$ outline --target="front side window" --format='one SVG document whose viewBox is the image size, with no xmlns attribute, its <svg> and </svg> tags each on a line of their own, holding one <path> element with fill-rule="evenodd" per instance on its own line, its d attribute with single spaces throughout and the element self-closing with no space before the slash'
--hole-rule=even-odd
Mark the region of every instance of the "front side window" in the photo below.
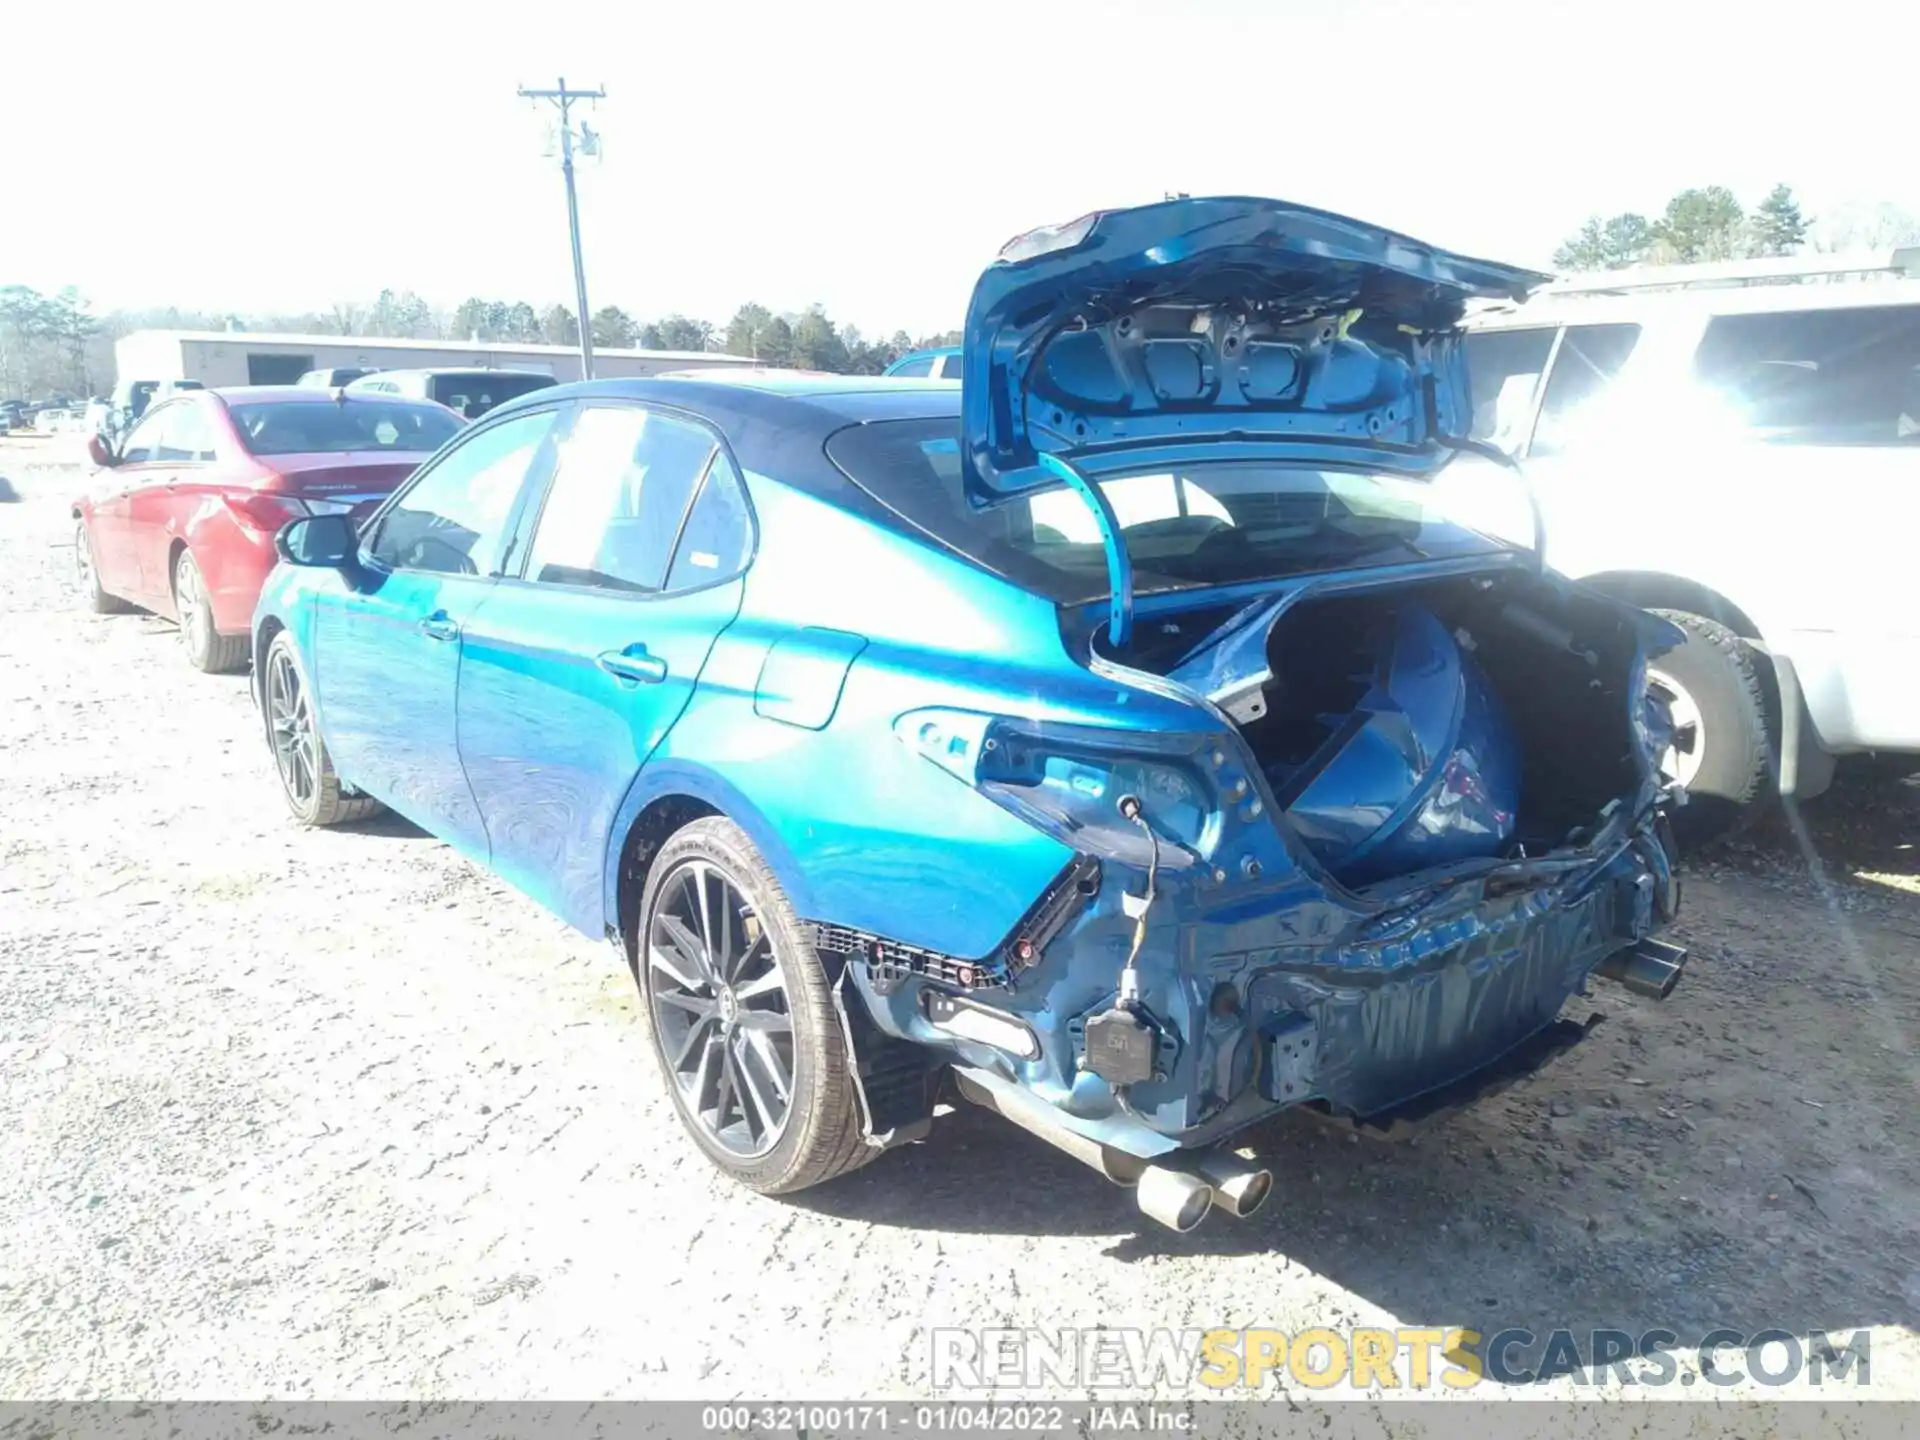
<svg viewBox="0 0 1920 1440">
<path fill-rule="evenodd" d="M 660 590 L 690 501 L 717 448 L 712 434 L 695 425 L 633 406 L 592 406 L 582 408 L 557 454 L 555 473 L 533 537 L 526 575 L 532 581 L 641 593 Z"/>
<path fill-rule="evenodd" d="M 1591 407 L 1607 393 L 1640 339 L 1641 327 L 1636 324 L 1595 324 L 1567 326 L 1543 396 L 1531 454 L 1550 454 L 1567 448 L 1584 419 L 1597 414 Z"/>
<path fill-rule="evenodd" d="M 934 362 L 933 357 L 923 357 L 903 362 L 892 369 L 891 375 L 896 378 L 922 378 L 931 376 Z"/>
<path fill-rule="evenodd" d="M 229 412 L 244 447 L 255 456 L 391 451 L 425 454 L 436 450 L 461 429 L 459 419 L 436 407 L 423 404 L 368 403 L 345 397 L 335 400 L 268 401 L 233 404 Z"/>
<path fill-rule="evenodd" d="M 400 495 L 379 520 L 368 546 L 369 557 L 386 568 L 463 575 L 493 574 L 501 559 L 500 549 L 520 488 L 556 418 L 551 410 L 520 415 L 469 435 Z"/>
<path fill-rule="evenodd" d="M 164 427 L 170 423 L 170 417 L 176 407 L 163 406 L 144 415 L 128 436 L 120 451 L 121 463 L 127 465 L 151 463 L 156 459 Z"/>
<path fill-rule="evenodd" d="M 199 404 L 180 404 L 167 407 L 164 412 L 162 429 L 158 438 L 155 458 L 162 463 L 197 463 L 211 461 L 215 458 L 211 428 Z"/>
<path fill-rule="evenodd" d="M 1524 444 L 1535 392 L 1546 366 L 1555 333 L 1552 328 L 1470 331 L 1465 342 L 1473 410 L 1470 438 L 1488 442 L 1511 454 Z"/>
<path fill-rule="evenodd" d="M 1899 446 L 1920 444 L 1920 306 L 1889 306 L 1718 316 L 1709 323 L 1695 358 L 1696 378 L 1753 438 L 1772 443 L 1832 446 Z"/>
</svg>

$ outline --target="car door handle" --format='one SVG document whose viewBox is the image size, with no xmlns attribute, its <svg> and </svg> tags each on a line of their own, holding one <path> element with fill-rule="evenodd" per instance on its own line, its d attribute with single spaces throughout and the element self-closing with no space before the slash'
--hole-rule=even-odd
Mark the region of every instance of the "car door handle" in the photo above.
<svg viewBox="0 0 1920 1440">
<path fill-rule="evenodd" d="M 438 641 L 450 641 L 456 639 L 460 632 L 459 626 L 443 611 L 437 611 L 419 622 L 419 629 L 428 638 Z"/>
<path fill-rule="evenodd" d="M 600 654 L 596 662 L 604 671 L 629 684 L 662 682 L 669 671 L 665 661 L 648 653 L 645 645 L 636 643 L 618 651 L 607 651 Z"/>
</svg>

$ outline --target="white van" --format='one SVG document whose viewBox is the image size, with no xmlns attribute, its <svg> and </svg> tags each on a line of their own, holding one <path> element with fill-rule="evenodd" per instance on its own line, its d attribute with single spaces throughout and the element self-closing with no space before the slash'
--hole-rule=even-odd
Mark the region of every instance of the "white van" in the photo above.
<svg viewBox="0 0 1920 1440">
<path fill-rule="evenodd" d="M 1920 751 L 1920 606 L 1912 599 L 1912 576 L 1920 567 L 1920 270 L 1920 250 L 1872 259 L 1823 257 L 1620 272 L 1552 285 L 1526 303 L 1473 317 L 1467 346 L 1475 406 L 1471 433 L 1521 459 L 1539 507 L 1548 565 L 1678 622 L 1689 636 L 1648 678 L 1673 701 L 1678 735 L 1668 763 L 1690 793 L 1683 830 L 1696 841 L 1739 824 L 1772 789 L 1804 799 L 1827 788 L 1835 756 L 1864 751 Z"/>
<path fill-rule="evenodd" d="M 348 391 L 392 394 L 408 398 L 430 400 L 451 408 L 470 420 L 477 419 L 496 406 L 537 389 L 554 386 L 557 382 L 551 374 L 522 369 L 449 368 L 445 369 L 398 369 L 373 372 L 348 384 Z"/>
</svg>

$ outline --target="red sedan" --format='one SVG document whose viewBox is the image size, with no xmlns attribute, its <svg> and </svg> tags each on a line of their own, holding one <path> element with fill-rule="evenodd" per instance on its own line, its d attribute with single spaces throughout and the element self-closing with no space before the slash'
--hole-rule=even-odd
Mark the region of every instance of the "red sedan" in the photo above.
<svg viewBox="0 0 1920 1440">
<path fill-rule="evenodd" d="M 263 582 L 276 561 L 272 540 L 281 525 L 306 514 L 370 509 L 465 423 L 452 410 L 430 402 L 287 386 L 188 392 L 148 411 L 115 450 L 99 437 L 88 443 L 95 470 L 88 494 L 74 505 L 78 579 L 95 612 L 143 608 L 177 621 L 191 664 L 206 672 L 244 668 L 252 616 Z"/>
</svg>

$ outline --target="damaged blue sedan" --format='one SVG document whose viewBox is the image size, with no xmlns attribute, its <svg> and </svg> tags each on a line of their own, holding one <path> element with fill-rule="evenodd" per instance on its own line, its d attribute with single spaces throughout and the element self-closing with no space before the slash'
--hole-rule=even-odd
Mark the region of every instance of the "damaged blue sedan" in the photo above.
<svg viewBox="0 0 1920 1440">
<path fill-rule="evenodd" d="M 1643 667 L 1678 637 L 1667 624 L 1543 572 L 1535 553 L 1449 519 L 1434 480 L 1473 443 L 1459 321 L 1476 298 L 1520 299 L 1546 277 L 1448 253 L 1366 224 L 1276 201 L 1227 197 L 1102 213 L 1016 239 L 978 281 L 967 316 L 962 384 L 752 374 L 561 385 L 502 406 L 448 444 L 364 524 L 321 514 L 290 524 L 254 624 L 255 693 L 289 805 L 303 824 L 336 824 L 390 805 L 624 954 L 644 995 L 662 1077 L 693 1141 L 730 1176 L 769 1194 L 820 1184 L 929 1131 L 943 1095 L 983 1104 L 1137 1192 L 1144 1213 L 1177 1229 L 1260 1205 L 1271 1179 L 1233 1150 L 1236 1131 L 1294 1105 L 1382 1127 L 1471 1099 L 1575 1043 L 1584 1031 L 1560 1012 L 1596 976 L 1664 996 L 1686 956 L 1654 938 L 1678 904 L 1665 807 L 1683 798 L 1657 769 L 1671 730 Z"/>
</svg>

